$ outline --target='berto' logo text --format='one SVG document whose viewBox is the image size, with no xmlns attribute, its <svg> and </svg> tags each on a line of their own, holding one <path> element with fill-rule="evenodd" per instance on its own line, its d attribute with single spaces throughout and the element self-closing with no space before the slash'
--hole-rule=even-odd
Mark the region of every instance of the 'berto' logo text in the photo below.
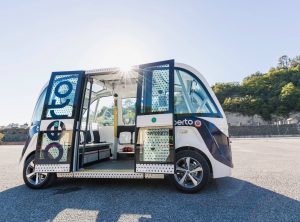
<svg viewBox="0 0 300 222">
<path fill-rule="evenodd" d="M 189 119 L 185 119 L 181 120 L 175 120 L 175 126 L 194 126 L 198 128 L 199 126 L 200 128 L 202 124 L 200 120 L 194 120 L 196 121 Z"/>
</svg>

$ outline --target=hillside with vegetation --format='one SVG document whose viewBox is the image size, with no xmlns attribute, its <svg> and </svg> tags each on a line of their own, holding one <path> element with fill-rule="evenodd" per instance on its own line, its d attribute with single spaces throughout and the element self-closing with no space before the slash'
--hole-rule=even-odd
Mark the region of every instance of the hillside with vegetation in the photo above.
<svg viewBox="0 0 300 222">
<path fill-rule="evenodd" d="M 225 111 L 236 112 L 246 115 L 252 115 L 257 114 L 262 116 L 266 120 L 270 120 L 272 115 L 275 115 L 284 117 L 288 116 L 291 112 L 300 112 L 300 56 L 291 59 L 287 56 L 283 56 L 279 58 L 277 68 L 273 67 L 266 73 L 257 72 L 244 78 L 242 82 L 216 83 L 212 88 L 223 107 Z"/>
</svg>

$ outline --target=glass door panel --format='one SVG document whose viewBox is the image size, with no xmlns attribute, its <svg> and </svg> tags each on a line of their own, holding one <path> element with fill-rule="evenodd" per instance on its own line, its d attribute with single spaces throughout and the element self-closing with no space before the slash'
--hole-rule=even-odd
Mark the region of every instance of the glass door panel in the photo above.
<svg viewBox="0 0 300 222">
<path fill-rule="evenodd" d="M 173 96 L 174 88 L 174 60 L 148 64 L 140 66 L 139 79 L 138 83 L 137 108 L 136 133 L 136 146 L 135 150 L 136 154 L 136 172 L 155 173 L 174 173 L 174 131 L 173 120 L 174 100 Z"/>
</svg>

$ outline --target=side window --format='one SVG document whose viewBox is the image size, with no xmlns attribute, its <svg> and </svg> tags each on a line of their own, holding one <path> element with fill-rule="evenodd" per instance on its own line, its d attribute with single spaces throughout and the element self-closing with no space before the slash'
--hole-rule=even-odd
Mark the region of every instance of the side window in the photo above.
<svg viewBox="0 0 300 222">
<path fill-rule="evenodd" d="M 91 104 L 89 108 L 90 109 L 89 112 L 89 123 L 93 123 L 96 119 L 97 115 L 97 109 L 96 111 L 97 105 L 98 100 L 94 100 L 96 101 L 91 102 Z"/>
<path fill-rule="evenodd" d="M 99 99 L 99 102 L 98 107 L 95 114 L 94 113 L 95 118 L 95 122 L 96 122 L 101 126 L 112 126 L 114 122 L 114 100 L 113 96 L 109 96 L 107 97 L 103 97 Z"/>
<path fill-rule="evenodd" d="M 136 98 L 123 98 L 122 101 L 122 120 L 124 125 L 133 125 L 135 124 L 136 106 Z"/>
<path fill-rule="evenodd" d="M 43 107 L 46 95 L 47 89 L 46 87 L 41 94 L 37 102 L 33 113 L 32 120 L 31 119 L 32 124 L 33 124 L 41 120 L 42 113 L 43 111 Z"/>
<path fill-rule="evenodd" d="M 89 108 L 89 119 L 88 117 L 89 124 L 97 124 L 100 126 L 112 126 L 114 121 L 114 113 L 113 115 L 114 110 L 113 109 L 114 101 L 112 96 L 107 96 L 109 97 L 104 97 L 97 99 L 93 100 Z M 87 114 L 87 108 L 88 107 L 84 106 L 82 119 L 81 128 L 83 130 L 84 130 L 86 126 Z M 85 100 L 88 101 L 88 99 Z M 87 101 L 86 104 L 88 103 Z"/>
<path fill-rule="evenodd" d="M 218 114 L 218 110 L 212 99 L 202 84 L 195 78 L 190 74 L 182 70 L 176 69 L 175 72 L 175 88 L 174 92 L 175 106 L 175 114 L 186 113 L 192 113 L 201 114 L 209 116 L 210 115 L 214 115 Z"/>
</svg>

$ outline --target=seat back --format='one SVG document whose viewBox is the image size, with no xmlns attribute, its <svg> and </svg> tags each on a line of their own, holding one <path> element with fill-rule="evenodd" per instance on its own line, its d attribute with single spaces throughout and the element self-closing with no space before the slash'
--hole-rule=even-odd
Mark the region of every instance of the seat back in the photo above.
<svg viewBox="0 0 300 222">
<path fill-rule="evenodd" d="M 89 129 L 87 132 L 86 130 L 86 143 L 91 143 L 92 141 L 91 133 Z"/>
<path fill-rule="evenodd" d="M 94 130 L 92 131 L 94 140 L 92 141 L 95 143 L 100 143 L 101 142 L 100 138 L 100 134 L 98 130 Z"/>
<path fill-rule="evenodd" d="M 132 142 L 132 133 L 130 132 L 120 132 L 119 137 L 119 143 L 122 144 L 131 144 Z"/>
<path fill-rule="evenodd" d="M 133 135 L 135 131 L 135 126 L 118 126 L 117 131 L 117 136 L 119 140 L 119 144 L 132 144 L 134 143 L 133 136 Z"/>
</svg>

